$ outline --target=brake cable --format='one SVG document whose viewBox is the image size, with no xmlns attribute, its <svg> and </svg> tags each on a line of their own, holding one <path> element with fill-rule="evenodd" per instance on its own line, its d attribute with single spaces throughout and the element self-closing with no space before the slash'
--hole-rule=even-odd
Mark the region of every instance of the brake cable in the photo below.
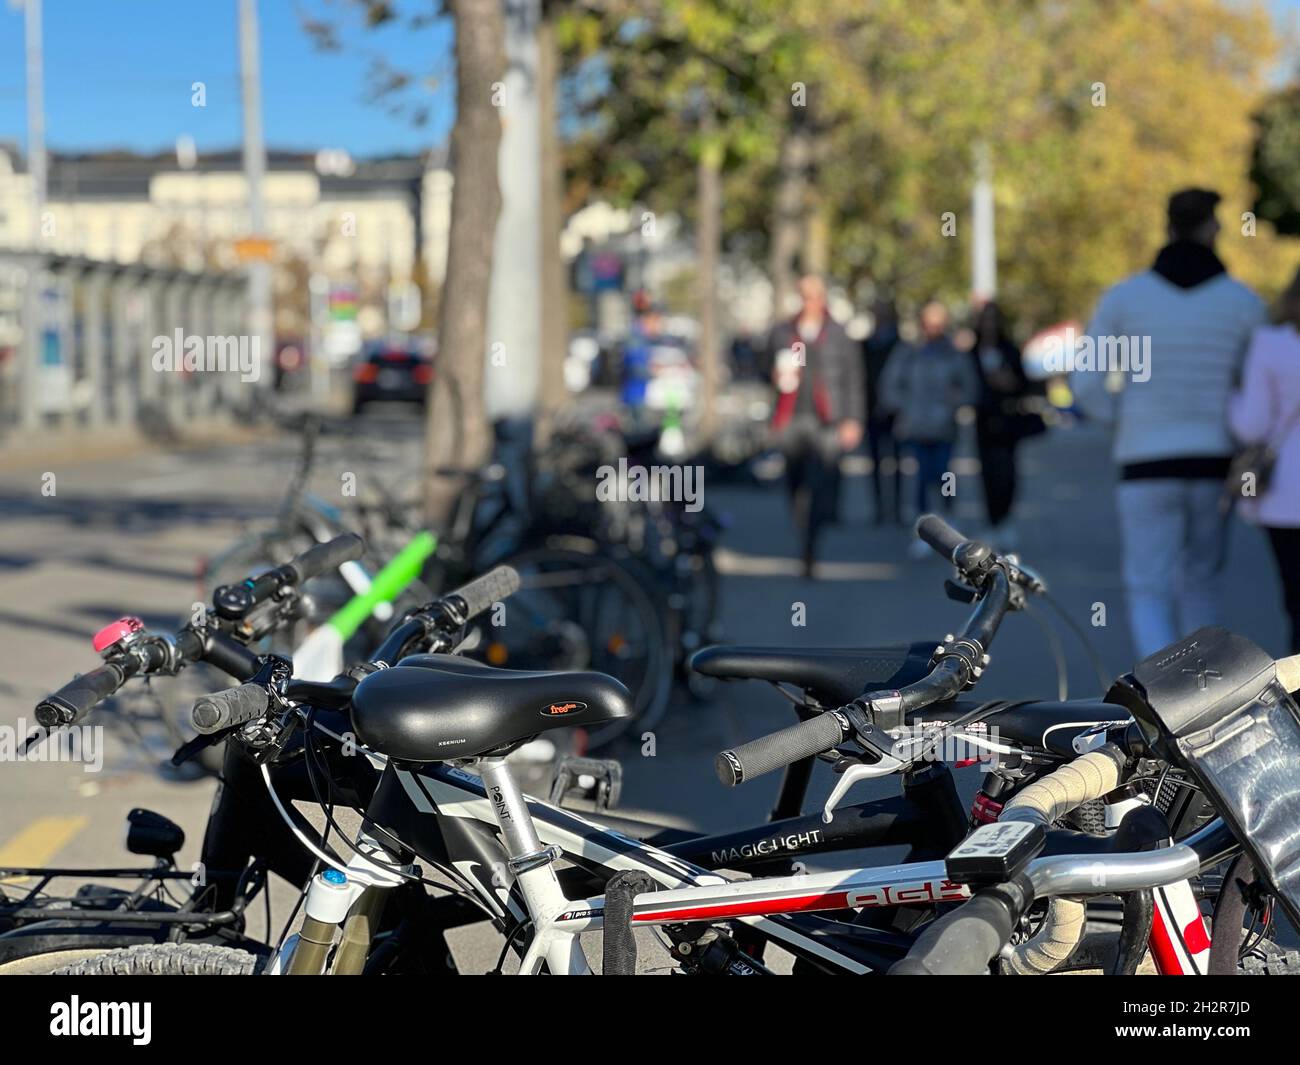
<svg viewBox="0 0 1300 1065">
<path fill-rule="evenodd" d="M 309 731 L 304 734 L 304 762 L 315 800 L 322 809 L 326 822 L 326 830 L 322 837 L 324 843 L 331 827 L 346 847 L 359 857 L 410 882 L 418 882 L 425 886 L 471 901 L 493 920 L 496 916 L 472 893 L 461 888 L 440 883 L 422 875 L 409 873 L 401 866 L 389 863 L 362 851 L 348 839 L 347 834 L 332 816 L 334 802 L 332 793 L 335 783 L 330 775 L 328 763 L 321 755 L 318 747 L 319 739 L 312 733 L 316 730 L 327 731 L 314 722 L 316 708 L 311 707 L 308 714 Z M 318 769 L 325 781 L 327 790 L 331 793 L 328 804 L 322 798 L 315 774 Z M 316 758 L 321 758 L 322 765 L 316 765 Z"/>
</svg>

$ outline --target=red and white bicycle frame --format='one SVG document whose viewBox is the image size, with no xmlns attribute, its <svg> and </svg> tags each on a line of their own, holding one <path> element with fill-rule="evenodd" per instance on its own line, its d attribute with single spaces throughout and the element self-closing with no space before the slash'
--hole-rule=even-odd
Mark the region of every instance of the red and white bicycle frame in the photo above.
<svg viewBox="0 0 1300 1065">
<path fill-rule="evenodd" d="M 580 941 L 583 934 L 603 927 L 604 896 L 575 900 L 566 896 L 555 874 L 554 857 L 613 871 L 634 870 L 647 873 L 660 889 L 635 897 L 630 922 L 645 927 L 691 922 L 732 921 L 751 926 L 775 944 L 818 958 L 845 972 L 868 972 L 867 966 L 785 918 L 800 914 L 961 901 L 972 894 L 967 885 L 949 880 L 943 860 L 729 882 L 717 874 L 552 805 L 523 795 L 499 758 L 479 761 L 481 777 L 444 764 L 411 769 L 390 767 L 405 796 L 432 829 L 449 819 L 496 826 L 508 860 L 486 869 L 483 855 L 452 856 L 444 869 L 509 926 L 529 919 L 533 932 L 519 972 L 539 972 L 544 964 L 554 974 L 583 974 L 591 971 Z M 1209 945 L 1189 881 L 1192 870 L 1183 866 L 1156 890 L 1156 912 L 1150 946 L 1161 974 L 1203 974 Z M 357 854 L 343 870 L 354 885 L 394 886 L 393 875 Z M 378 856 L 374 839 L 365 839 L 366 847 Z M 1039 857 L 1031 866 L 1056 861 Z"/>
</svg>

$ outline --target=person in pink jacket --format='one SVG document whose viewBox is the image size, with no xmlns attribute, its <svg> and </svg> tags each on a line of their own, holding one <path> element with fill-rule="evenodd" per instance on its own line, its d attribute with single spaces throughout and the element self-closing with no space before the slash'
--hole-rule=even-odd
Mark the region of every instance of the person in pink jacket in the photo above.
<svg viewBox="0 0 1300 1065">
<path fill-rule="evenodd" d="M 1229 406 L 1229 425 L 1234 435 L 1244 443 L 1269 443 L 1277 457 L 1268 485 L 1254 498 L 1242 498 L 1240 505 L 1243 516 L 1266 530 L 1274 553 L 1282 583 L 1286 611 L 1290 620 L 1290 648 L 1293 653 L 1300 651 L 1300 271 L 1278 302 L 1274 325 L 1256 329 L 1244 363 L 1240 385 Z"/>
</svg>

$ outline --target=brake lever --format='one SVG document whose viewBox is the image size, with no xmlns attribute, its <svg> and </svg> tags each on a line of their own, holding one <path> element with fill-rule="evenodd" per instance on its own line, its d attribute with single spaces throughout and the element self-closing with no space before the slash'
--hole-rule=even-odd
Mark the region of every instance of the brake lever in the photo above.
<svg viewBox="0 0 1300 1065">
<path fill-rule="evenodd" d="M 829 824 L 833 819 L 833 812 L 848 791 L 858 782 L 890 775 L 904 769 L 908 763 L 887 752 L 881 751 L 882 756 L 877 762 L 868 764 L 859 763 L 851 765 L 844 770 L 823 807 L 822 816 L 823 822 Z"/>
<path fill-rule="evenodd" d="M 1045 579 L 1036 571 L 1022 562 L 1017 554 L 1013 553 L 1002 556 L 1004 561 L 1011 571 L 1012 582 L 1017 585 L 1034 594 L 1046 594 L 1048 589 Z"/>
<path fill-rule="evenodd" d="M 174 767 L 178 767 L 192 759 L 202 751 L 225 739 L 228 733 L 224 732 L 213 734 L 201 734 L 182 744 L 174 752 L 170 759 L 170 764 Z"/>
<path fill-rule="evenodd" d="M 833 811 L 852 787 L 858 782 L 890 775 L 904 769 L 910 762 L 899 757 L 895 752 L 897 748 L 888 732 L 878 727 L 875 702 L 879 698 L 884 708 L 897 712 L 900 708 L 895 705 L 897 693 L 874 693 L 867 705 L 851 704 L 845 709 L 853 726 L 853 737 L 865 754 L 874 755 L 875 761 L 868 763 L 859 762 L 847 764 L 823 807 L 822 821 L 829 824 L 833 818 Z M 878 732 L 892 741 L 888 750 L 875 740 Z"/>
<path fill-rule="evenodd" d="M 279 729 L 274 736 L 255 748 L 253 754 L 253 759 L 258 765 L 267 763 L 278 757 L 284 751 L 289 739 L 297 729 L 301 721 L 299 713 L 295 710 L 290 710 L 285 713 L 281 720 Z"/>
</svg>

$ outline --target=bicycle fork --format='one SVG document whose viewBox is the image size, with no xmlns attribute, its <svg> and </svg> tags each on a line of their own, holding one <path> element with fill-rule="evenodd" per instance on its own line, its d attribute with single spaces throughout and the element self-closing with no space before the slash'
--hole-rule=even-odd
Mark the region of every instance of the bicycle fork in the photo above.
<svg viewBox="0 0 1300 1065">
<path fill-rule="evenodd" d="M 362 834 L 355 845 L 357 850 L 344 870 L 329 868 L 315 875 L 307 889 L 304 921 L 299 931 L 287 939 L 268 971 L 268 975 L 320 975 L 325 973 L 330 951 L 339 942 L 328 972 L 332 975 L 361 975 L 370 950 L 372 938 L 387 899 L 387 892 L 403 882 L 403 872 L 395 868 L 397 861 L 372 837 Z"/>
</svg>

